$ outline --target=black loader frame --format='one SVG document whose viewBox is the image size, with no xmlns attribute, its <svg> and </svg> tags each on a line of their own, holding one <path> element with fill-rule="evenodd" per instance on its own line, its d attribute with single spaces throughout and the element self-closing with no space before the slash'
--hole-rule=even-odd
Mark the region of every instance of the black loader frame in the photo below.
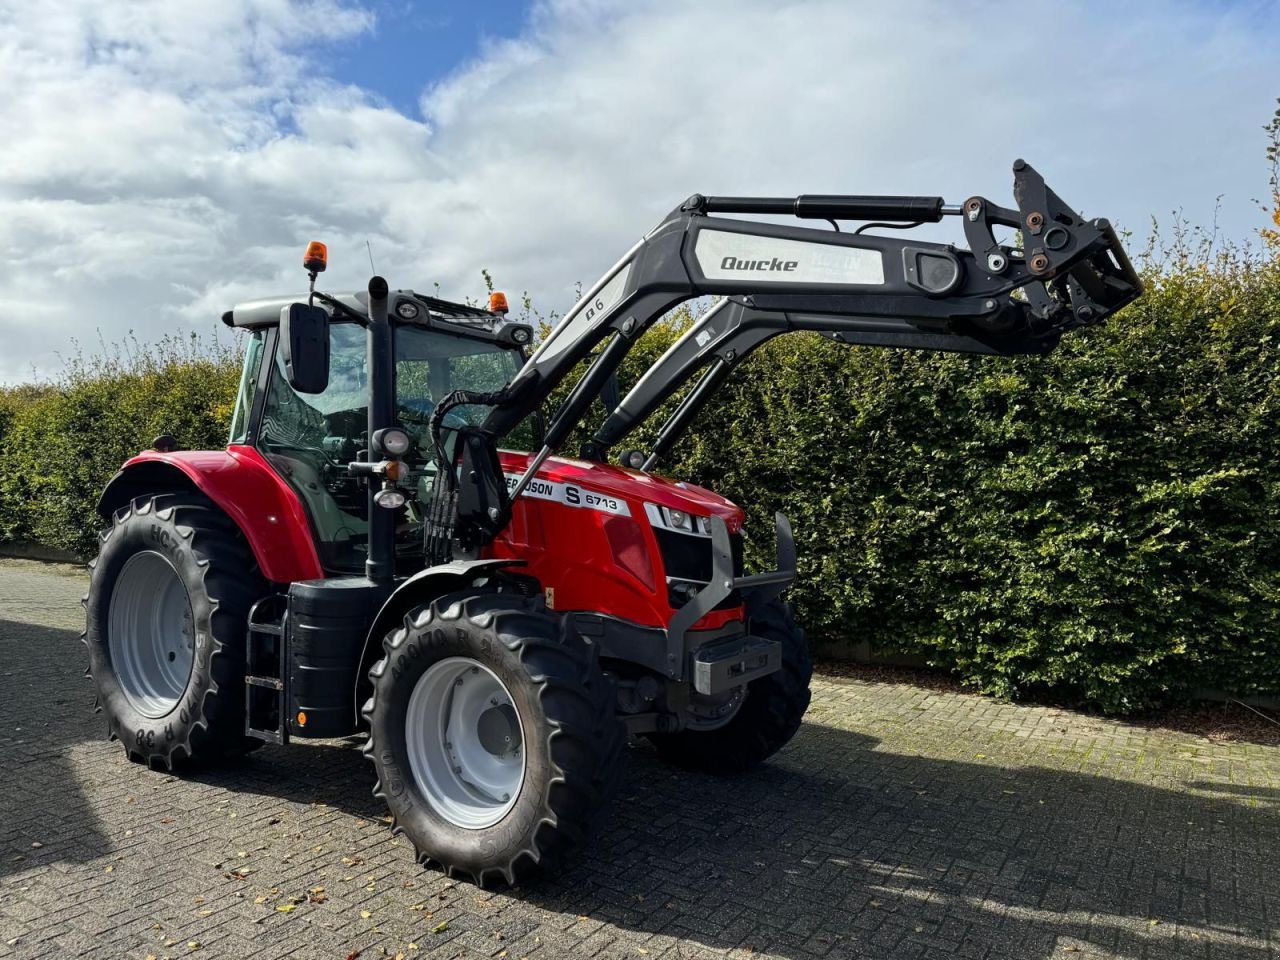
<svg viewBox="0 0 1280 960">
<path fill-rule="evenodd" d="M 1013 163 L 1015 210 L 976 195 L 955 206 L 938 197 L 804 195 L 793 198 L 690 197 L 633 247 L 569 311 L 512 381 L 497 394 L 451 394 L 435 410 L 437 425 L 452 406 L 481 401 L 495 405 L 477 440 L 460 444 L 471 464 L 497 461 L 478 454 L 476 443 L 491 445 L 537 409 L 592 351 L 596 354 L 546 428 L 544 444 L 509 494 L 518 497 L 543 463 L 581 422 L 597 397 L 609 398 L 617 369 L 641 334 L 676 305 L 698 296 L 726 297 L 704 315 L 645 373 L 579 452 L 584 459 L 604 461 L 615 446 L 700 370 L 702 375 L 663 426 L 649 455 L 628 454 L 626 466 L 650 469 L 667 453 L 734 367 L 764 342 L 786 331 L 817 331 L 839 343 L 997 355 L 1048 354 L 1068 330 L 1097 323 L 1140 296 L 1141 283 L 1108 220 L 1084 220 L 1059 198 L 1031 165 L 1020 159 Z M 496 493 L 469 513 L 454 506 L 446 536 L 456 544 L 461 530 L 470 556 L 499 529 L 511 506 L 504 489 L 491 482 Z M 969 249 L 903 237 L 867 234 L 869 227 L 914 227 L 959 216 Z M 777 215 L 831 222 L 833 230 L 740 220 L 715 214 Z M 1019 231 L 1021 247 L 998 242 L 995 227 Z M 840 232 L 839 221 L 869 221 L 856 232 Z"/>
</svg>

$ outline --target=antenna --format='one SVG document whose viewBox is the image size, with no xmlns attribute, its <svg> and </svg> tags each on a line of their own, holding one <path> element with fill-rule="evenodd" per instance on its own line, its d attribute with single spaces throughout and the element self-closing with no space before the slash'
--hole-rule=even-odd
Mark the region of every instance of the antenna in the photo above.
<svg viewBox="0 0 1280 960">
<path fill-rule="evenodd" d="M 371 272 L 376 275 L 377 273 L 376 268 L 374 265 L 374 261 L 372 252 L 371 243 L 367 238 L 366 240 L 366 245 L 370 262 Z"/>
</svg>

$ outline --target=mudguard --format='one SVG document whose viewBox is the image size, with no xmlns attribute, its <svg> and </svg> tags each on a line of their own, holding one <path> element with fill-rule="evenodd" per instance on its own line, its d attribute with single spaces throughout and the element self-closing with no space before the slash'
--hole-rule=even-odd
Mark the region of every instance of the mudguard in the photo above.
<svg viewBox="0 0 1280 960">
<path fill-rule="evenodd" d="M 136 497 L 175 490 L 196 489 L 209 498 L 235 522 L 244 535 L 265 578 L 280 584 L 325 577 L 303 506 L 296 492 L 275 472 L 256 448 L 235 444 L 224 451 L 191 451 L 163 452 L 148 450 L 127 461 L 104 489 L 96 509 L 108 521 L 116 510 Z"/>
<path fill-rule="evenodd" d="M 524 560 L 502 559 L 455 560 L 421 570 L 399 584 L 382 606 L 370 627 L 355 679 L 356 722 L 360 723 L 360 710 L 363 702 L 362 691 L 367 688 L 369 669 L 381 655 L 383 638 L 398 624 L 409 611 L 448 592 L 470 584 L 478 577 L 505 567 L 524 566 Z"/>
</svg>

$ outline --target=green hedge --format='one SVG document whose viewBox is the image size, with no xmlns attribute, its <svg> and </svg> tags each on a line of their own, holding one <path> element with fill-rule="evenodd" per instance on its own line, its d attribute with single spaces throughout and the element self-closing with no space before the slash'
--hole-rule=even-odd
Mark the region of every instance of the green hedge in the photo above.
<svg viewBox="0 0 1280 960">
<path fill-rule="evenodd" d="M 59 383 L 0 391 L 0 539 L 34 542 L 89 557 L 96 551 L 96 532 L 101 525 L 94 509 L 98 494 L 124 461 L 146 447 L 160 433 L 173 433 L 190 449 L 225 447 L 239 374 L 237 350 L 201 340 L 171 337 L 155 345 L 141 346 L 135 342 L 88 359 L 73 357 Z"/>
<path fill-rule="evenodd" d="M 752 561 L 767 565 L 773 511 L 786 511 L 795 525 L 803 574 L 792 596 L 821 653 L 840 655 L 856 643 L 917 655 L 991 694 L 1062 698 L 1125 713 L 1209 687 L 1243 695 L 1280 692 L 1280 260 L 1219 260 L 1207 266 L 1182 263 L 1150 276 L 1147 296 L 1100 328 L 1075 335 L 1049 358 L 989 359 L 848 348 L 811 335 L 774 340 L 750 359 L 706 412 L 666 471 L 723 491 L 748 508 Z M 0 536 L 92 553 L 93 499 L 120 462 L 162 431 L 177 433 L 187 447 L 223 445 L 236 381 L 235 357 L 171 342 L 164 357 L 75 367 L 62 384 L 0 393 Z M 677 334 L 679 321 L 651 331 L 623 373 L 632 377 Z"/>
<path fill-rule="evenodd" d="M 803 567 L 793 599 L 825 652 L 839 652 L 855 641 L 920 655 L 985 691 L 1004 696 L 1053 695 L 1125 713 L 1205 687 L 1240 694 L 1280 695 L 1280 260 L 1264 264 L 1222 263 L 1149 278 L 1148 295 L 1104 326 L 1072 337 L 1049 358 L 996 359 L 852 349 L 813 336 L 775 340 L 756 355 L 682 449 L 681 472 L 738 499 L 749 510 L 752 529 L 766 532 L 774 510 L 784 510 L 794 522 Z"/>
</svg>

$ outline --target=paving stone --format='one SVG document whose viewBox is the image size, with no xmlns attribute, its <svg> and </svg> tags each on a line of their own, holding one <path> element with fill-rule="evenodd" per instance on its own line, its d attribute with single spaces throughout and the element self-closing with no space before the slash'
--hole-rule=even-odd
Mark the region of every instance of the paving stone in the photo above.
<svg viewBox="0 0 1280 960">
<path fill-rule="evenodd" d="M 674 772 L 642 745 L 633 746 L 616 810 L 592 845 L 563 872 L 508 891 L 484 892 L 415 866 L 406 842 L 389 834 L 356 738 L 264 748 L 238 765 L 176 777 L 131 765 L 94 714 L 81 643 L 83 576 L 39 564 L 0 563 L 0 957 L 253 957 L 263 960 L 369 957 L 516 958 L 941 958 L 1033 960 L 1099 958 L 1280 960 L 1280 750 L 1249 744 L 1221 744 L 1042 707 L 1019 706 L 897 684 L 817 677 L 812 709 L 794 742 L 762 770 L 729 781 Z M 325 901 L 276 910 L 317 885 L 325 887 Z"/>
</svg>

